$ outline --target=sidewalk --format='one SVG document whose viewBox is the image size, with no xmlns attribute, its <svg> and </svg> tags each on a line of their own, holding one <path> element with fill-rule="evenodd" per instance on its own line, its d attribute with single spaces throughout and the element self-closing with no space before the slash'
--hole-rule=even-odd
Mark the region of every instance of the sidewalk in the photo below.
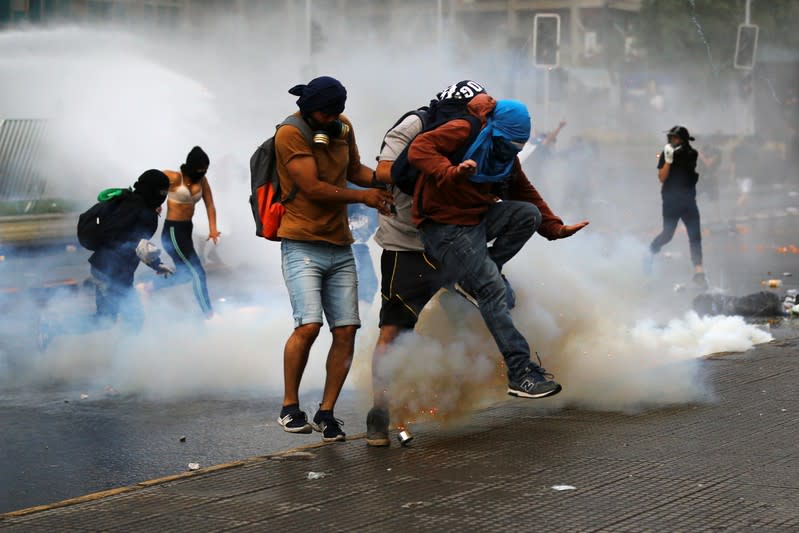
<svg viewBox="0 0 799 533">
<path fill-rule="evenodd" d="M 683 406 L 633 415 L 566 410 L 548 411 L 545 402 L 512 400 L 475 415 L 468 426 L 441 434 L 418 432 L 414 448 L 369 449 L 360 435 L 345 444 L 317 445 L 302 450 L 251 459 L 84 497 L 84 501 L 49 509 L 11 513 L 0 517 L 0 531 L 370 531 L 696 531 L 700 530 L 799 531 L 799 337 L 794 335 L 743 354 L 720 354 L 704 361 L 717 398 L 713 404 Z M 322 479 L 307 480 L 310 471 L 326 473 Z M 573 485 L 574 490 L 553 490 L 554 485 Z"/>
</svg>

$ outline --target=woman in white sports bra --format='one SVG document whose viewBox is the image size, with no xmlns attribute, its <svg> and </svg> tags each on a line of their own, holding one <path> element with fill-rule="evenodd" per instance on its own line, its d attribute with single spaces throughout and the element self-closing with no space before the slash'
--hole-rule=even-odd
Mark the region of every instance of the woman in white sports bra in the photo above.
<svg viewBox="0 0 799 533">
<path fill-rule="evenodd" d="M 192 238 L 193 224 L 192 220 L 195 210 L 195 205 L 202 199 L 206 208 L 210 228 L 208 239 L 216 244 L 220 235 L 216 223 L 216 211 L 211 190 L 206 175 L 210 162 L 208 155 L 196 145 L 189 153 L 185 164 L 181 165 L 180 172 L 167 170 L 163 171 L 171 181 L 167 197 L 167 214 L 162 233 L 162 244 L 164 249 L 173 259 L 176 269 L 175 275 L 165 282 L 161 282 L 158 286 L 191 281 L 194 293 L 202 311 L 207 318 L 211 317 L 213 312 L 207 289 L 206 274 L 199 257 L 194 248 Z"/>
</svg>

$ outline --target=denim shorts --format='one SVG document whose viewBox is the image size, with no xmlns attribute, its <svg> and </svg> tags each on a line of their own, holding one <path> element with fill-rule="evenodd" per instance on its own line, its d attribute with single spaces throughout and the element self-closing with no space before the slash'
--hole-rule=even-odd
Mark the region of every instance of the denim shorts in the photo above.
<svg viewBox="0 0 799 533">
<path fill-rule="evenodd" d="M 323 311 L 330 328 L 361 325 L 358 307 L 358 283 L 355 263 L 351 247 L 319 242 L 298 241 L 282 239 L 281 244 L 282 270 L 292 306 L 295 328 L 307 324 L 316 323 L 321 324 Z"/>
</svg>

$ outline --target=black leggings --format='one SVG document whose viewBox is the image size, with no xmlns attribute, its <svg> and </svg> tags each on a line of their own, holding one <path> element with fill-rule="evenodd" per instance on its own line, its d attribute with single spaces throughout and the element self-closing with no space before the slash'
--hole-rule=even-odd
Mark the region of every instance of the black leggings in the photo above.
<svg viewBox="0 0 799 533">
<path fill-rule="evenodd" d="M 173 221 L 167 220 L 164 224 L 162 235 L 162 244 L 164 249 L 174 261 L 176 272 L 170 279 L 173 284 L 191 281 L 195 296 L 203 313 L 209 314 L 212 310 L 208 292 L 205 271 L 193 246 L 192 235 L 193 223 L 189 221 Z"/>
<path fill-rule="evenodd" d="M 676 202 L 664 199 L 662 212 L 663 220 L 663 230 L 651 243 L 650 250 L 653 254 L 657 254 L 672 239 L 680 218 L 682 220 L 688 233 L 691 259 L 694 266 L 701 266 L 703 259 L 702 254 L 700 220 L 700 216 L 695 199 Z"/>
</svg>

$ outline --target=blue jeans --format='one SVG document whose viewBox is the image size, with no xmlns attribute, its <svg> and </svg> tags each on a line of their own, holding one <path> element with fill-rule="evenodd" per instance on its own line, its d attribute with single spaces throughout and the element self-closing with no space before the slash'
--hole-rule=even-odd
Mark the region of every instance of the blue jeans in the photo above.
<svg viewBox="0 0 799 533">
<path fill-rule="evenodd" d="M 419 228 L 427 253 L 438 260 L 446 283 L 458 282 L 477 299 L 481 314 L 506 363 L 509 379 L 521 375 L 530 360 L 530 349 L 527 341 L 514 325 L 506 300 L 505 285 L 501 277 L 501 270 L 505 263 L 517 254 L 535 232 L 541 221 L 541 214 L 536 206 L 527 202 L 503 201 L 492 205 L 480 223 L 474 226 L 445 225 L 427 221 Z M 489 248 L 487 243 L 495 239 L 494 244 Z"/>
<path fill-rule="evenodd" d="M 282 270 L 292 306 L 295 328 L 307 324 L 314 323 L 321 324 L 323 311 L 330 328 L 354 325 L 360 326 L 358 307 L 358 284 L 355 263 L 351 247 L 335 245 L 323 242 L 308 242 L 283 239 L 281 243 Z"/>
<path fill-rule="evenodd" d="M 91 272 L 96 284 L 95 296 L 98 322 L 106 321 L 112 323 L 116 321 L 117 317 L 121 314 L 127 331 L 137 333 L 141 330 L 144 320 L 143 309 L 137 293 L 132 286 L 119 283 L 93 267 Z"/>
</svg>

